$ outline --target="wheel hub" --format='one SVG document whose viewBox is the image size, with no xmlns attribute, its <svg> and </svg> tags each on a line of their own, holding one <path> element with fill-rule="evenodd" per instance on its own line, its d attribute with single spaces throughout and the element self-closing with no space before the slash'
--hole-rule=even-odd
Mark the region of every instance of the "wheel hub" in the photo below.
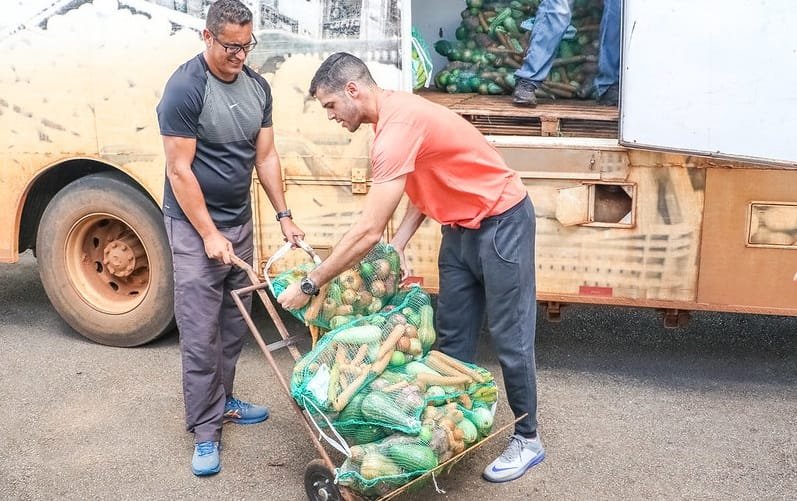
<svg viewBox="0 0 797 501">
<path fill-rule="evenodd" d="M 127 234 L 109 242 L 105 247 L 103 253 L 103 263 L 110 274 L 120 278 L 125 278 L 144 265 L 146 260 L 145 251 L 139 240 L 133 235 Z"/>
</svg>

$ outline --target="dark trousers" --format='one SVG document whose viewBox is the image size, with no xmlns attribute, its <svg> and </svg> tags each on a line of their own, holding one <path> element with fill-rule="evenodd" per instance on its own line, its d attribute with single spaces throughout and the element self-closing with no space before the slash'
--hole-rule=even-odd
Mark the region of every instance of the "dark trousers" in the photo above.
<svg viewBox="0 0 797 501">
<path fill-rule="evenodd" d="M 509 405 L 516 417 L 528 412 L 528 417 L 518 422 L 514 431 L 529 435 L 537 430 L 536 414 L 537 402 L 535 356 L 536 300 L 534 247 L 535 235 L 535 214 L 529 197 L 502 214 L 485 219 L 479 229 L 473 230 L 443 225 L 438 264 L 440 284 L 436 322 L 440 351 L 466 362 L 474 362 L 480 332 L 485 314 L 492 344 L 501 366 Z"/>
<path fill-rule="evenodd" d="M 220 440 L 226 398 L 232 395 L 236 367 L 247 327 L 229 292 L 251 284 L 243 270 L 208 258 L 205 253 L 203 241 L 190 222 L 165 216 L 164 221 L 171 246 L 174 266 L 175 298 L 175 318 L 179 330 L 182 362 L 182 375 L 187 431 L 194 433 L 196 442 Z M 232 243 L 235 254 L 251 265 L 253 254 L 252 221 L 239 226 L 219 230 Z M 251 308 L 251 294 L 242 297 L 247 308 Z"/>
</svg>

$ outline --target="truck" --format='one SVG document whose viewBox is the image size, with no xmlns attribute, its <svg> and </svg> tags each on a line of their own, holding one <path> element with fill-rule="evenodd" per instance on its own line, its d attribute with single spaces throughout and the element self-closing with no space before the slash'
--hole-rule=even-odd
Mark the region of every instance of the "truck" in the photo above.
<svg viewBox="0 0 797 501">
<path fill-rule="evenodd" d="M 451 109 L 477 126 L 525 182 L 537 211 L 537 300 L 554 321 L 568 302 L 661 309 L 666 326 L 681 326 L 692 309 L 797 316 L 797 286 L 791 281 L 797 266 L 797 145 L 786 136 L 797 120 L 788 105 L 797 99 L 793 68 L 797 44 L 787 36 L 787 0 L 751 5 L 733 0 L 718 8 L 672 0 L 665 7 L 636 0 L 624 0 L 621 99 L 619 109 L 571 99 L 546 100 L 532 110 L 514 107 L 508 95 L 450 94 L 431 86 L 416 92 Z M 168 78 L 177 66 L 199 52 L 207 0 L 42 0 L 17 3 L 0 28 L 0 166 L 0 262 L 14 263 L 29 249 L 36 255 L 42 284 L 54 308 L 73 329 L 93 341 L 114 346 L 140 346 L 173 329 L 173 271 L 160 208 L 165 176 L 163 151 L 154 109 Z M 455 36 L 464 0 L 312 0 L 300 3 L 274 0 L 249 0 L 259 44 L 246 62 L 267 78 L 273 90 L 276 147 L 280 153 L 286 198 L 308 241 L 320 254 L 330 251 L 354 219 L 369 188 L 368 127 L 351 134 L 338 127 L 306 93 L 314 71 L 328 54 L 343 50 L 363 58 L 382 87 L 412 91 L 412 28 L 430 43 Z M 283 244 L 269 203 L 254 178 L 252 188 L 256 267 L 260 273 L 278 273 L 299 263 L 300 252 L 264 270 L 265 261 Z M 436 252 L 440 237 L 439 225 L 427 220 L 407 247 L 407 257 L 416 280 L 432 291 L 437 290 Z M 401 207 L 384 232 L 389 241 L 402 215 Z M 738 61 L 757 61 L 755 67 L 738 72 Z M 431 51 L 432 64 L 439 69 L 446 62 Z"/>
</svg>

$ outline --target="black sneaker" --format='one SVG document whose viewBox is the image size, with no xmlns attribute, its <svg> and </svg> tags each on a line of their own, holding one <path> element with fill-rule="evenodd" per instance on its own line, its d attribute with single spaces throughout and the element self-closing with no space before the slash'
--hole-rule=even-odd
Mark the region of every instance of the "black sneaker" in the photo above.
<svg viewBox="0 0 797 501">
<path fill-rule="evenodd" d="M 613 84 L 604 91 L 597 99 L 597 103 L 601 105 L 612 106 L 617 106 L 619 99 L 619 84 Z"/>
<path fill-rule="evenodd" d="M 522 78 L 517 78 L 513 94 L 513 104 L 532 107 L 536 106 L 537 102 L 535 93 L 536 85 L 530 80 Z"/>
</svg>

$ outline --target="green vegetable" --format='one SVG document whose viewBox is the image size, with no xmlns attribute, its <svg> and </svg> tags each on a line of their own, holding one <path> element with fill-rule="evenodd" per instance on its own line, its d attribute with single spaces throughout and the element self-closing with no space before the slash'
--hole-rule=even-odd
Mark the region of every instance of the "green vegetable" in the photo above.
<svg viewBox="0 0 797 501">
<path fill-rule="evenodd" d="M 485 436 L 489 434 L 493 425 L 493 417 L 491 411 L 484 407 L 477 407 L 472 410 L 469 416 L 479 433 Z"/>
<path fill-rule="evenodd" d="M 327 298 L 331 299 L 335 304 L 340 305 L 342 304 L 342 290 L 340 285 L 336 279 L 329 286 L 327 290 Z"/>
<path fill-rule="evenodd" d="M 436 335 L 433 322 L 433 308 L 429 305 L 423 305 L 420 310 L 420 323 L 418 329 L 418 338 L 421 342 L 424 351 L 427 351 L 434 343 L 436 339 Z"/>
<path fill-rule="evenodd" d="M 409 416 L 399 410 L 391 397 L 379 391 L 372 391 L 363 400 L 361 409 L 363 415 L 367 420 L 390 427 L 397 427 L 403 429 L 414 429 L 421 423 L 413 416 Z"/>
<path fill-rule="evenodd" d="M 382 330 L 378 327 L 371 325 L 363 325 L 349 328 L 340 332 L 336 333 L 335 338 L 336 342 L 347 344 L 358 344 L 356 345 L 375 343 L 381 341 L 382 334 Z"/>
<path fill-rule="evenodd" d="M 489 28 L 489 32 L 491 35 L 494 34 L 497 27 L 502 25 L 505 20 L 510 17 L 512 12 L 511 8 L 507 7 L 497 14 L 490 23 Z"/>
<path fill-rule="evenodd" d="M 360 393 L 355 394 L 343 410 L 339 414 L 336 421 L 341 423 L 345 423 L 351 421 L 362 421 L 363 417 L 361 411 L 362 403 L 365 397 L 364 393 L 360 392 Z"/>
<path fill-rule="evenodd" d="M 435 51 L 442 56 L 447 57 L 452 53 L 453 47 L 451 43 L 447 40 L 441 39 L 434 44 Z"/>
<path fill-rule="evenodd" d="M 474 443 L 478 437 L 478 432 L 476 426 L 472 422 L 467 419 L 463 419 L 457 423 L 457 427 L 462 430 L 464 435 L 463 438 L 464 443 L 467 445 Z"/>
<path fill-rule="evenodd" d="M 329 323 L 332 330 L 336 329 L 351 322 L 355 319 L 353 315 L 335 315 L 330 319 Z"/>
<path fill-rule="evenodd" d="M 380 454 L 375 452 L 369 452 L 364 456 L 360 469 L 360 474 L 364 479 L 369 480 L 386 476 L 392 476 L 401 474 L 401 470 L 399 468 L 394 462 Z"/>
<path fill-rule="evenodd" d="M 446 397 L 446 392 L 441 386 L 437 385 L 432 385 L 427 388 L 427 390 L 425 394 L 425 398 L 430 400 L 435 399 L 440 399 Z"/>
<path fill-rule="evenodd" d="M 372 425 L 365 425 L 357 423 L 347 423 L 345 424 L 336 424 L 335 427 L 338 432 L 345 437 L 348 443 L 352 445 L 367 444 L 383 438 L 388 434 L 388 431 L 381 427 Z"/>
<path fill-rule="evenodd" d="M 408 374 L 414 376 L 424 373 L 439 376 L 440 374 L 421 362 L 413 361 L 407 363 L 404 367 L 404 371 Z"/>
<path fill-rule="evenodd" d="M 517 23 L 515 19 L 511 16 L 504 19 L 502 24 L 505 29 L 512 35 L 519 35 L 520 31 Z M 510 13 L 511 15 L 511 10 Z"/>
<path fill-rule="evenodd" d="M 421 429 L 418 435 L 418 439 L 424 444 L 428 444 L 431 442 L 433 435 L 432 426 L 426 425 L 421 427 Z"/>
<path fill-rule="evenodd" d="M 497 390 L 496 386 L 492 385 L 485 385 L 472 392 L 468 392 L 473 400 L 480 402 L 484 404 L 490 405 L 497 400 Z"/>
<path fill-rule="evenodd" d="M 431 448 L 425 445 L 417 444 L 396 444 L 388 447 L 385 455 L 406 472 L 428 471 L 438 466 L 437 456 Z"/>
<path fill-rule="evenodd" d="M 360 265 L 360 274 L 362 278 L 366 281 L 372 280 L 375 275 L 375 269 L 373 264 L 369 262 L 362 262 Z"/>
<path fill-rule="evenodd" d="M 407 363 L 406 356 L 403 352 L 396 350 L 392 354 L 390 360 L 389 365 L 394 367 L 397 366 L 401 366 Z"/>
</svg>

